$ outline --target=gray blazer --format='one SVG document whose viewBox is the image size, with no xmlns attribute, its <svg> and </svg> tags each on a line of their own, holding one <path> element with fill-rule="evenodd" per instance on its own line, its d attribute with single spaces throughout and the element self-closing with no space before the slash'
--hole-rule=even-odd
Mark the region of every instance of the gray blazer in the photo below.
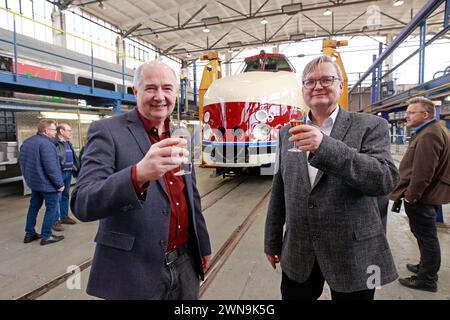
<svg viewBox="0 0 450 320">
<path fill-rule="evenodd" d="M 286 151 L 293 145 L 289 141 L 289 125 L 280 130 L 279 147 L 279 170 L 273 177 L 272 193 L 267 215 L 265 230 L 265 254 L 281 255 L 281 268 L 290 279 L 301 283 L 307 280 L 316 258 L 325 279 L 332 289 L 339 292 L 351 292 L 369 289 L 367 283 L 381 285 L 394 281 L 398 276 L 387 240 L 383 231 L 376 196 L 388 194 L 398 182 L 398 172 L 390 155 L 389 146 L 388 124 L 384 119 L 371 115 L 359 113 L 349 113 L 340 108 L 330 137 L 325 135 L 318 151 L 307 159 L 305 153 L 295 153 Z M 307 161 L 319 170 L 312 187 L 309 182 Z M 367 268 L 372 265 L 379 267 L 381 277 L 377 278 L 372 268 Z"/>
<path fill-rule="evenodd" d="M 131 181 L 131 167 L 140 161 L 150 148 L 151 143 L 135 108 L 128 113 L 92 123 L 89 129 L 89 139 L 84 152 L 82 166 L 71 200 L 71 207 L 76 217 L 83 221 L 100 220 L 98 232 L 95 238 L 97 244 L 94 257 L 87 290 L 88 294 L 108 299 L 149 299 L 154 295 L 163 267 L 169 232 L 170 204 L 163 178 L 150 183 L 144 198 L 138 198 Z M 195 173 L 185 176 L 187 202 L 189 207 L 189 245 L 192 250 L 199 276 L 203 277 L 201 257 L 211 254 L 210 242 L 204 218 L 201 211 L 200 198 L 195 181 Z"/>
</svg>

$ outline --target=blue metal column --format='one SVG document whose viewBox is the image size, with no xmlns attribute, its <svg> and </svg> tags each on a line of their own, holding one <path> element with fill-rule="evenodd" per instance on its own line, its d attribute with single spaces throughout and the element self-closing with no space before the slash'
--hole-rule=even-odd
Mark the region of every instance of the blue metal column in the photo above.
<svg viewBox="0 0 450 320">
<path fill-rule="evenodd" d="M 380 63 L 378 65 L 377 85 L 377 95 L 378 101 L 381 101 L 382 99 L 382 89 L 381 85 L 382 77 L 382 69 L 383 61 L 380 61 Z M 382 44 L 383 43 L 379 42 L 379 52 L 378 56 L 380 57 L 382 54 Z"/>
<path fill-rule="evenodd" d="M 371 102 L 373 105 L 376 101 L 376 94 L 377 90 L 376 85 L 376 77 L 377 73 L 376 72 L 376 68 L 374 68 L 372 72 L 372 78 L 371 95 Z M 376 61 L 377 56 L 375 55 L 373 55 L 373 61 Z"/>
<path fill-rule="evenodd" d="M 115 101 L 116 103 L 114 107 L 114 113 L 116 114 L 120 114 L 122 113 L 121 108 L 121 100 L 117 100 Z"/>
<path fill-rule="evenodd" d="M 184 106 L 185 101 L 184 96 L 185 92 L 184 85 L 184 81 L 185 83 L 184 79 L 180 79 L 180 105 L 184 105 L 183 106 L 184 107 L 180 108 L 183 112 L 185 110 L 185 106 Z"/>
<path fill-rule="evenodd" d="M 15 14 L 13 17 L 13 34 L 14 52 L 14 59 L 15 67 L 14 74 L 15 80 L 17 83 L 18 79 L 18 63 L 17 44 L 16 27 L 16 23 Z"/>
<path fill-rule="evenodd" d="M 419 80 L 418 84 L 423 84 L 424 82 L 425 54 L 426 31 L 426 20 L 424 20 L 420 25 L 420 34 L 419 55 Z"/>
<path fill-rule="evenodd" d="M 91 43 L 91 91 L 92 95 L 94 91 L 94 57 L 93 50 L 93 46 Z"/>
<path fill-rule="evenodd" d="M 450 0 L 447 0 L 446 2 L 445 9 L 444 24 L 444 28 L 446 28 L 448 26 L 450 18 Z"/>
<path fill-rule="evenodd" d="M 194 106 L 198 109 L 197 91 L 197 76 L 196 67 L 196 63 L 194 60 L 193 67 L 193 74 L 194 88 L 193 86 L 194 94 Z"/>
</svg>

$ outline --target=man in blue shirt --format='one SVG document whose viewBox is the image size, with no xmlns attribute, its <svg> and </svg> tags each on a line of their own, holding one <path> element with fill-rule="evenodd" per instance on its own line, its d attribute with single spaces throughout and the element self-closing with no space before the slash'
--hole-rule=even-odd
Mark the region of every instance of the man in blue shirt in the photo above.
<svg viewBox="0 0 450 320">
<path fill-rule="evenodd" d="M 68 123 L 59 123 L 57 130 L 57 134 L 56 138 L 57 144 L 57 151 L 62 171 L 62 176 L 65 188 L 61 195 L 57 219 L 52 228 L 56 231 L 63 231 L 64 229 L 61 224 L 74 224 L 77 222 L 68 216 L 69 210 L 69 194 L 71 183 L 72 175 L 76 177 L 79 169 L 79 162 L 70 140 L 72 136 L 72 129 Z"/>
<path fill-rule="evenodd" d="M 32 191 L 27 217 L 26 223 L 24 243 L 29 243 L 35 240 L 42 238 L 40 244 L 45 245 L 60 241 L 65 237 L 53 235 L 51 228 L 56 218 L 58 208 L 60 193 L 64 191 L 64 185 L 61 173 L 61 168 L 58 159 L 54 138 L 56 134 L 56 122 L 52 120 L 41 120 L 38 125 L 38 130 L 37 134 L 25 140 L 20 148 L 19 159 L 20 168 L 25 181 Z M 46 209 L 42 226 L 41 235 L 35 232 L 36 218 L 44 200 Z"/>
</svg>

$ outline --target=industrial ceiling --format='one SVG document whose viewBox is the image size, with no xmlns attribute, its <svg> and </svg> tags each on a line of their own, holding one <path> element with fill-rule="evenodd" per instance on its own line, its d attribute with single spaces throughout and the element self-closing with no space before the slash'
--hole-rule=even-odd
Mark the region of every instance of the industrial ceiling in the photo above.
<svg viewBox="0 0 450 320">
<path fill-rule="evenodd" d="M 397 35 L 427 1 L 423 0 L 406 1 L 400 6 L 394 6 L 395 0 L 368 1 L 364 0 L 304 1 L 300 2 L 288 0 L 114 0 L 58 0 L 58 4 L 62 9 L 78 6 L 89 13 L 121 28 L 123 37 L 131 36 L 140 38 L 152 44 L 162 52 L 183 59 L 189 54 L 196 54 L 214 50 L 225 52 L 231 47 L 254 47 L 263 45 L 285 43 L 318 37 L 331 37 L 349 35 Z M 441 7 L 428 22 L 429 33 L 437 32 L 444 19 L 444 6 Z"/>
</svg>

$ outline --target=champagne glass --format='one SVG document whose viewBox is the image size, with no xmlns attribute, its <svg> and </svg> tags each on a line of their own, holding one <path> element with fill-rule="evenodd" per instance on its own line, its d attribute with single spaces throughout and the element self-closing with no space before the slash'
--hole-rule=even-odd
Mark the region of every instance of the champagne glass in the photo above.
<svg viewBox="0 0 450 320">
<path fill-rule="evenodd" d="M 175 124 L 171 123 L 170 130 L 172 139 L 173 138 L 181 138 L 185 139 L 187 143 L 185 148 L 188 150 L 189 154 L 186 162 L 185 162 L 181 164 L 180 165 L 179 171 L 178 171 L 173 175 L 180 176 L 188 174 L 191 174 L 192 170 L 191 151 L 191 137 L 190 133 L 185 125 L 181 123 L 177 124 Z"/>
<path fill-rule="evenodd" d="M 306 112 L 305 112 L 299 107 L 293 106 L 290 111 L 290 124 L 291 128 L 305 123 L 306 119 Z M 295 140 L 293 143 L 293 147 L 289 149 L 288 150 L 288 151 L 293 152 L 304 152 L 297 147 Z"/>
</svg>

